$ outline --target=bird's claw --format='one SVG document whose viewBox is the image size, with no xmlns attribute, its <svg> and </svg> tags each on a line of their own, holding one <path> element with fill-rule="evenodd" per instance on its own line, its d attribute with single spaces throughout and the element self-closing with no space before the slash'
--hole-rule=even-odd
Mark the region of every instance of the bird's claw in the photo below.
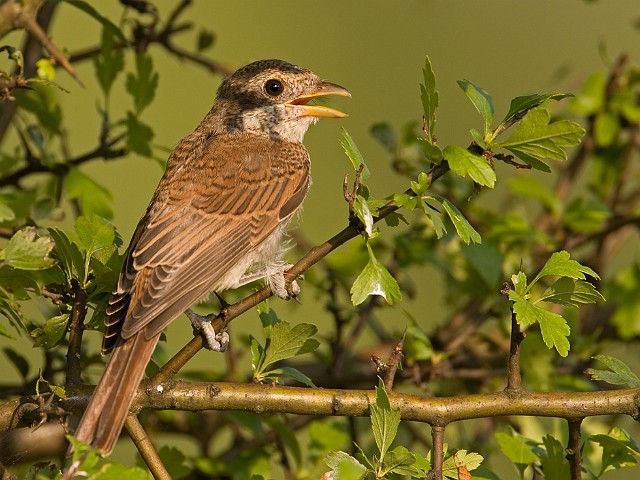
<svg viewBox="0 0 640 480">
<path fill-rule="evenodd" d="M 205 340 L 206 346 L 208 349 L 218 352 L 223 352 L 227 350 L 229 343 L 229 336 L 226 330 L 216 333 L 211 322 L 217 317 L 213 314 L 211 314 L 204 316 L 197 314 L 190 309 L 188 309 L 185 313 L 190 320 L 194 329 L 201 332 Z"/>
<path fill-rule="evenodd" d="M 300 287 L 296 279 L 304 279 L 303 275 L 300 275 L 293 279 L 289 279 L 290 275 L 288 275 L 287 270 L 293 266 L 287 263 L 278 273 L 271 275 L 268 279 L 269 286 L 273 294 L 284 300 L 294 299 L 298 302 L 298 296 L 301 291 Z"/>
</svg>

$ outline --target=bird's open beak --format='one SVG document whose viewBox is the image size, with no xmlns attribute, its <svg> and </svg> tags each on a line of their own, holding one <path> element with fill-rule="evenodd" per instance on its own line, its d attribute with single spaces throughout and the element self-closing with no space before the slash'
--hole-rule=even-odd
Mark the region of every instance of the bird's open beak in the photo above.
<svg viewBox="0 0 640 480">
<path fill-rule="evenodd" d="M 308 105 L 308 102 L 318 97 L 329 96 L 339 96 L 350 97 L 351 95 L 347 89 L 339 85 L 323 81 L 318 83 L 313 91 L 307 93 L 287 103 L 288 106 L 295 106 L 302 110 L 301 116 L 308 116 L 332 118 L 345 118 L 347 114 L 326 106 L 316 105 Z"/>
</svg>

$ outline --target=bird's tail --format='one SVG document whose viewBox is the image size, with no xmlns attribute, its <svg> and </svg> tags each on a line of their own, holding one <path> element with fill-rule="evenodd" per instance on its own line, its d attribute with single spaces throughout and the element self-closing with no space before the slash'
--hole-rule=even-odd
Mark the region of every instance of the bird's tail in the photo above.
<svg viewBox="0 0 640 480">
<path fill-rule="evenodd" d="M 75 433 L 78 439 L 100 450 L 106 454 L 111 453 L 122 429 L 132 401 L 160 335 L 158 335 L 146 340 L 144 330 L 125 340 L 121 339 L 114 349 L 103 374 L 92 396 Z"/>
</svg>

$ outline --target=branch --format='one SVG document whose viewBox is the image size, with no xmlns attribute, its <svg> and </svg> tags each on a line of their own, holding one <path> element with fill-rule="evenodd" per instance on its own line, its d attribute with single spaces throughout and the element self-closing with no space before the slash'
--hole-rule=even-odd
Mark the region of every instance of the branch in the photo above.
<svg viewBox="0 0 640 480">
<path fill-rule="evenodd" d="M 176 381 L 159 387 L 156 383 L 145 383 L 138 389 L 132 408 L 136 410 L 147 408 L 158 410 L 180 410 L 196 412 L 207 410 L 234 410 L 258 413 L 286 413 L 304 415 L 369 416 L 369 406 L 375 403 L 375 390 L 328 389 L 221 382 L 197 382 Z M 629 415 L 636 420 L 640 419 L 640 388 L 604 391 L 582 392 L 549 392 L 521 391 L 516 394 L 507 391 L 451 397 L 429 397 L 389 392 L 391 407 L 400 409 L 403 420 L 418 421 L 441 426 L 455 421 L 500 416 L 526 416 L 555 417 L 573 420 L 591 416 L 608 415 Z M 82 411 L 88 402 L 92 387 L 78 388 L 78 394 L 59 401 L 66 411 Z M 13 403 L 0 406 L 0 418 L 13 412 L 17 405 Z M 9 425 L 0 423 L 0 428 L 5 428 Z"/>
<path fill-rule="evenodd" d="M 567 455 L 566 455 L 570 465 L 571 480 L 582 480 L 582 472 L 581 441 L 581 434 L 580 429 L 583 418 L 568 420 L 569 432 L 568 446 L 566 450 Z"/>
<path fill-rule="evenodd" d="M 432 469 L 427 476 L 427 480 L 442 480 L 444 457 L 444 426 L 432 426 L 432 440 L 433 446 L 431 463 Z"/>
<path fill-rule="evenodd" d="M 148 468 L 156 480 L 171 480 L 171 477 L 164 466 L 152 443 L 136 416 L 131 414 L 126 417 L 125 424 L 126 429 Z"/>
<path fill-rule="evenodd" d="M 87 311 L 86 303 L 87 299 L 87 294 L 81 286 L 74 281 L 73 287 L 75 292 L 75 296 L 70 318 L 69 327 L 69 344 L 67 352 L 66 380 L 67 386 L 74 385 L 80 383 L 81 373 L 80 354 L 81 350 L 84 321 Z"/>
</svg>

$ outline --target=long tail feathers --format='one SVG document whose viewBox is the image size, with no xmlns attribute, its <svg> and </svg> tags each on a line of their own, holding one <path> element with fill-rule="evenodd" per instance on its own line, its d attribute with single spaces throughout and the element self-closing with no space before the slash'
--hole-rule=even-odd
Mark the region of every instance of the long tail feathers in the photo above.
<svg viewBox="0 0 640 480">
<path fill-rule="evenodd" d="M 101 379 L 95 390 L 75 433 L 76 437 L 82 441 L 91 445 L 107 454 L 111 453 L 122 429 L 135 394 L 159 337 L 159 334 L 146 341 L 143 330 L 126 340 L 121 340 L 114 350 Z"/>
</svg>

